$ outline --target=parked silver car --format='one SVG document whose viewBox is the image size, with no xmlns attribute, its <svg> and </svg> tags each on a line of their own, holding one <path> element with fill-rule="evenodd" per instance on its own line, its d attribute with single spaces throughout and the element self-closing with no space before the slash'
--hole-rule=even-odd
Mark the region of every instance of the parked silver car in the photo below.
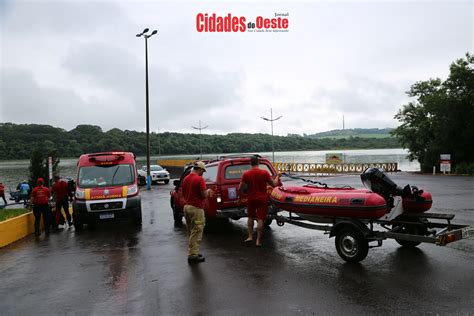
<svg viewBox="0 0 474 316">
<path fill-rule="evenodd" d="M 168 184 L 170 180 L 170 175 L 168 171 L 166 169 L 159 165 L 150 165 L 150 174 L 152 178 L 152 182 L 163 182 L 166 184 Z M 138 170 L 138 173 L 140 177 L 147 177 L 147 166 L 143 166 L 142 168 Z"/>
</svg>

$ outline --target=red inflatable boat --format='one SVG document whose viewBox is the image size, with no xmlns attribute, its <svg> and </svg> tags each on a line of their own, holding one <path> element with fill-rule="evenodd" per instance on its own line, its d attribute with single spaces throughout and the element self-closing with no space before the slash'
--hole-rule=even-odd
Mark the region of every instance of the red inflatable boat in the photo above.
<svg viewBox="0 0 474 316">
<path fill-rule="evenodd" d="M 345 217 L 371 219 L 377 219 L 383 216 L 390 209 L 382 196 L 364 189 L 342 188 L 344 189 L 330 188 L 324 188 L 308 186 L 296 187 L 278 187 L 273 190 L 271 196 L 271 200 L 277 208 L 300 214 L 308 214 L 333 217 Z"/>
<path fill-rule="evenodd" d="M 403 188 L 399 187 L 389 179 L 383 171 L 376 169 L 370 169 L 361 175 L 362 181 L 368 189 L 355 189 L 350 187 L 338 188 L 331 188 L 324 186 L 309 185 L 286 187 L 281 186 L 273 189 L 270 199 L 274 206 L 278 209 L 299 214 L 303 218 L 311 220 L 311 217 L 344 217 L 373 220 L 378 219 L 391 211 L 394 206 L 394 196 L 401 196 L 402 212 L 417 213 L 425 212 L 431 208 L 432 202 L 431 194 L 408 185 Z"/>
</svg>

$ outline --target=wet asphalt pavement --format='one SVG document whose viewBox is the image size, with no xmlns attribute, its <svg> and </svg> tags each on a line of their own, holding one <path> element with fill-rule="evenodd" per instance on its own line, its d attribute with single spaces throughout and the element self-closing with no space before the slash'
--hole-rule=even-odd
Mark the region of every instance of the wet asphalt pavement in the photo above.
<svg viewBox="0 0 474 316">
<path fill-rule="evenodd" d="M 152 191 L 142 191 L 143 224 L 140 229 L 127 222 L 101 224 L 96 229 L 77 232 L 72 228 L 38 238 L 30 236 L 0 250 L 0 315 L 98 314 L 169 315 L 274 315 L 433 314 L 474 314 L 474 240 L 464 240 L 442 247 L 424 243 L 415 249 L 404 249 L 392 240 L 385 241 L 382 247 L 371 249 L 367 258 L 359 264 L 349 264 L 340 259 L 334 247 L 334 239 L 320 232 L 289 225 L 279 227 L 274 223 L 266 232 L 262 249 L 244 246 L 246 219 L 206 228 L 201 250 L 206 257 L 206 262 L 198 265 L 187 265 L 187 241 L 185 227 L 174 227 L 169 204 L 169 192 L 173 186 L 169 185 L 153 185 Z M 415 175 L 402 173 L 390 176 L 400 185 L 408 183 L 430 190 L 434 199 L 432 212 L 457 214 L 453 222 L 474 225 L 474 177 Z M 348 184 L 361 187 L 359 178 L 354 176 L 316 179 L 333 184 Z"/>
</svg>

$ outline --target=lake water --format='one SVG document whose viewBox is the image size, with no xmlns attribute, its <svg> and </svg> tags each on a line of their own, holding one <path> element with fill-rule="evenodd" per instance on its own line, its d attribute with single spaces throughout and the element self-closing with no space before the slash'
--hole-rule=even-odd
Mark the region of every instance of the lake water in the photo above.
<svg viewBox="0 0 474 316">
<path fill-rule="evenodd" d="M 419 171 L 420 167 L 417 161 L 410 162 L 407 158 L 408 152 L 404 149 L 374 149 L 370 150 L 340 150 L 318 151 L 280 152 L 275 152 L 275 162 L 325 163 L 325 157 L 326 153 L 344 153 L 346 163 L 378 163 L 397 162 L 399 170 L 406 171 Z M 28 178 L 28 174 L 29 160 L 12 160 L 10 161 L 0 161 L 0 180 L 5 184 L 7 194 L 9 188 L 14 189 L 19 182 Z M 77 159 L 61 159 L 59 166 L 59 171 L 61 176 L 75 178 Z M 152 163 L 158 159 L 194 159 L 200 155 L 175 155 L 171 156 L 151 156 Z M 146 157 L 137 157 L 137 163 L 139 168 L 146 163 Z M 203 159 L 211 159 L 216 158 L 220 154 L 208 154 L 203 156 Z M 272 160 L 272 152 L 264 152 L 259 154 Z"/>
</svg>

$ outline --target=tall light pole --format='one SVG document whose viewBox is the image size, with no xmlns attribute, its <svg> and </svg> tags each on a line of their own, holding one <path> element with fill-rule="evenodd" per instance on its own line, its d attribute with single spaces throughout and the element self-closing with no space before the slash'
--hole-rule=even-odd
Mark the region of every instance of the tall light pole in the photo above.
<svg viewBox="0 0 474 316">
<path fill-rule="evenodd" d="M 158 155 L 160 158 L 161 154 L 161 139 L 160 132 L 160 128 L 158 128 L 158 135 L 157 133 L 158 139 Z"/>
<path fill-rule="evenodd" d="M 203 127 L 201 127 L 201 122 L 199 119 L 199 127 L 196 127 L 192 126 L 192 128 L 199 130 L 199 139 L 200 155 L 200 159 L 202 159 L 202 145 L 201 141 L 202 143 L 201 137 L 202 139 L 202 135 L 201 133 L 202 129 L 204 129 L 208 127 L 208 125 L 207 125 Z"/>
<path fill-rule="evenodd" d="M 151 184 L 152 180 L 150 172 L 150 147 L 149 124 L 149 96 L 148 73 L 148 57 L 147 42 L 148 38 L 149 38 L 157 33 L 157 30 L 155 30 L 149 35 L 145 34 L 150 30 L 146 27 L 142 32 L 136 35 L 137 38 L 143 36 L 145 40 L 145 75 L 146 97 L 146 131 L 147 153 L 147 190 L 151 190 Z"/>
<path fill-rule="evenodd" d="M 272 153 L 272 163 L 275 163 L 274 154 L 274 149 L 273 132 L 273 122 L 277 120 L 278 120 L 284 116 L 280 116 L 274 119 L 273 120 L 272 107 L 271 109 L 271 115 L 270 119 L 269 119 L 265 117 L 260 117 L 264 120 L 272 122 L 271 123 L 271 132 L 272 138 L 271 136 Z"/>
</svg>

